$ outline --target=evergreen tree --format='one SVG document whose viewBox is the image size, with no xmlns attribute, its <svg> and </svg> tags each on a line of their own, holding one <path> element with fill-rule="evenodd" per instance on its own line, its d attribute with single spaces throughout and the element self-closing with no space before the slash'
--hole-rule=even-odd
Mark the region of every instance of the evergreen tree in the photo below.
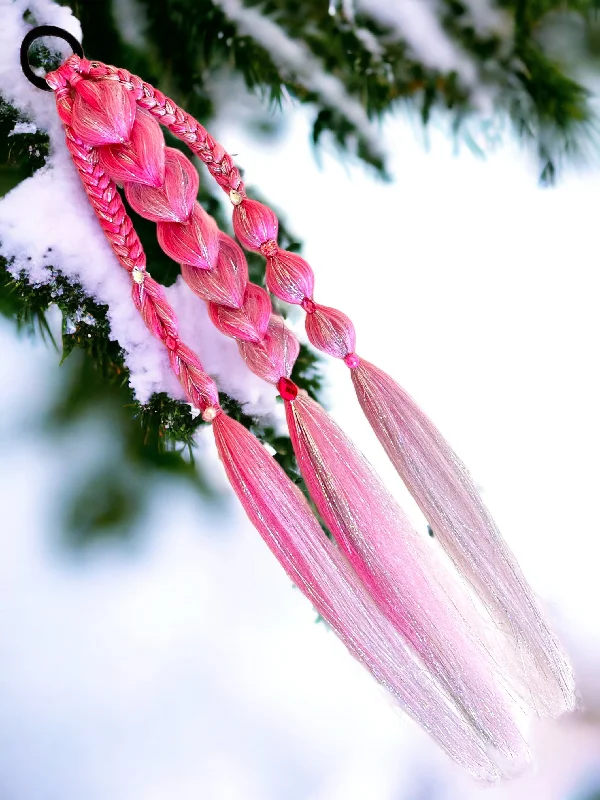
<svg viewBox="0 0 600 800">
<path fill-rule="evenodd" d="M 600 28 L 592 0 L 500 0 L 441 0 L 436 4 L 420 0 L 309 0 L 301 4 L 288 0 L 136 0 L 73 0 L 67 3 L 81 21 L 86 56 L 127 68 L 162 89 L 210 129 L 228 95 L 246 93 L 258 98 L 253 119 L 239 120 L 263 137 L 274 136 L 285 117 L 291 99 L 306 106 L 312 116 L 312 142 L 317 149 L 324 141 L 335 142 L 341 158 L 359 161 L 379 179 L 389 180 L 386 155 L 382 150 L 373 123 L 397 111 L 417 113 L 426 127 L 434 116 L 447 120 L 453 135 L 474 148 L 492 119 L 508 120 L 517 136 L 538 155 L 540 181 L 551 182 L 564 161 L 591 153 L 595 123 L 588 93 L 580 76 L 596 67 Z M 102 534 L 129 531 L 144 502 L 142 487 L 150 476 L 165 472 L 181 476 L 209 495 L 200 465 L 194 464 L 192 442 L 200 418 L 193 418 L 187 405 L 159 394 L 143 406 L 133 400 L 121 351 L 110 337 L 106 310 L 56 270 L 53 283 L 39 287 L 9 273 L 10 253 L 0 263 L 0 312 L 23 330 L 52 338 L 47 317 L 50 308 L 57 305 L 63 317 L 62 334 L 63 386 L 62 396 L 48 412 L 48 423 L 65 428 L 101 405 L 111 408 L 123 458 L 89 475 L 87 484 L 69 506 L 67 527 L 82 543 Z M 23 114 L 6 99 L 0 103 L 0 191 L 2 195 L 43 166 L 48 155 L 48 139 L 43 131 L 31 131 Z M 297 482 L 301 483 L 289 440 L 245 413 L 239 402 L 225 398 L 225 407 L 275 450 L 277 459 Z M 176 279 L 179 268 L 162 254 L 156 242 L 152 224 L 134 218 L 157 280 L 168 285 Z M 318 396 L 321 386 L 318 357 L 304 346 L 292 377 L 301 387 Z M 200 200 L 223 229 L 229 229 L 211 183 L 202 182 Z M 49 40 L 32 52 L 32 61 L 49 70 L 59 63 Z M 281 243 L 289 250 L 302 248 L 292 228 L 283 227 Z M 251 279 L 262 282 L 263 259 L 250 257 Z M 33 5 L 25 17 L 31 25 L 44 23 Z"/>
</svg>

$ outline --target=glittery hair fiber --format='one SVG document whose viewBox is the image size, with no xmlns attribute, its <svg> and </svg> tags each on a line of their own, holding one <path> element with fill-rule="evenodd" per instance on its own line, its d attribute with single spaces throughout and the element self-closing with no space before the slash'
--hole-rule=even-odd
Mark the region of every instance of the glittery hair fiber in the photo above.
<svg viewBox="0 0 600 800">
<path fill-rule="evenodd" d="M 132 299 L 152 334 L 158 338 L 168 351 L 170 363 L 190 403 L 201 410 L 204 420 L 211 423 L 216 445 L 230 481 L 247 514 L 291 578 L 345 643 L 348 649 L 453 758 L 480 778 L 494 780 L 503 773 L 495 764 L 498 755 L 490 745 L 490 736 L 474 727 L 470 714 L 461 708 L 432 673 L 428 672 L 391 621 L 383 614 L 339 549 L 326 537 L 298 488 L 292 483 L 268 452 L 243 426 L 227 417 L 220 407 L 216 387 L 193 352 L 179 338 L 177 320 L 161 286 L 147 274 L 144 252 L 114 183 L 106 173 L 97 147 L 86 144 L 70 124 L 73 112 L 73 95 L 68 78 L 74 76 L 69 64 L 48 76 L 66 131 L 67 144 L 91 204 L 121 266 L 130 274 Z M 137 161 L 128 154 L 122 161 L 151 187 L 161 167 L 160 157 L 153 166 Z M 95 120 L 94 126 L 109 129 L 112 120 Z M 211 226 L 202 227 L 210 253 Z M 189 191 L 183 203 L 188 211 L 194 203 Z M 151 205 L 156 211 L 163 200 L 154 195 Z M 111 90 L 112 105 L 120 103 L 116 91 Z M 94 115 L 84 108 L 86 125 Z M 176 171 L 182 165 L 171 164 Z"/>
<path fill-rule="evenodd" d="M 480 778 L 491 781 L 502 774 L 493 761 L 499 757 L 487 739 L 474 731 L 470 720 L 440 688 L 434 676 L 427 672 L 396 628 L 375 604 L 368 591 L 337 547 L 327 538 L 309 513 L 304 498 L 262 446 L 244 427 L 221 413 L 213 422 L 216 445 L 230 482 L 247 514 L 291 579 L 311 601 L 317 610 L 335 631 L 352 654 L 367 667 L 401 704 L 438 742 L 452 757 Z"/>
<path fill-rule="evenodd" d="M 300 494 L 258 442 L 217 407 L 209 407 L 218 450 L 233 487 L 253 522 L 289 573 L 358 658 L 455 757 L 479 774 L 493 776 L 490 760 L 500 765 L 499 772 L 514 772 L 528 757 L 516 723 L 512 700 L 512 675 L 506 677 L 494 662 L 496 650 L 487 650 L 487 631 L 470 608 L 462 585 L 455 581 L 427 539 L 416 534 L 370 467 L 331 419 L 288 379 L 298 346 L 278 318 L 273 318 L 265 291 L 246 284 L 246 270 L 204 210 L 195 201 L 195 179 L 181 159 L 161 144 L 148 114 L 159 119 L 184 140 L 197 142 L 199 126 L 172 103 L 138 78 L 102 64 L 71 59 L 65 70 L 77 95 L 78 71 L 117 84 L 137 98 L 136 116 L 89 153 L 89 161 L 104 193 L 107 174 L 123 183 L 132 206 L 158 222 L 158 238 L 164 251 L 183 264 L 187 281 L 210 302 L 210 316 L 221 330 L 238 338 L 246 362 L 266 379 L 281 384 L 292 442 L 309 491 L 339 546 L 339 550 L 324 537 Z M 289 292 L 307 311 L 307 333 L 312 344 L 346 362 L 353 372 L 359 366 L 352 323 L 344 314 L 298 295 L 313 290 L 306 264 L 280 254 L 278 272 L 270 271 L 273 285 L 281 283 L 286 268 L 294 273 Z M 267 207 L 242 197 L 239 175 L 220 147 L 205 132 L 200 155 L 220 184 L 232 192 L 235 232 L 243 245 L 274 259 L 278 257 L 276 216 Z M 118 255 L 131 241 L 130 233 L 121 243 L 122 212 L 110 215 L 100 209 L 99 216 Z M 175 372 L 189 357 L 174 335 L 162 336 L 162 319 L 157 317 L 155 328 L 168 349 Z M 64 85 L 56 94 L 60 109 L 70 90 Z M 370 639 L 368 625 L 379 639 Z M 227 260 L 236 268 L 227 272 Z"/>
<path fill-rule="evenodd" d="M 384 372 L 362 359 L 359 365 L 350 371 L 360 405 L 382 445 L 430 524 L 434 533 L 461 573 L 485 600 L 497 626 L 506 630 L 518 644 L 524 670 L 531 672 L 529 683 L 532 703 L 538 710 L 556 714 L 573 707 L 575 694 L 572 671 L 563 651 L 542 616 L 535 599 L 516 561 L 483 503 L 468 471 L 433 424 L 407 393 Z"/>
<path fill-rule="evenodd" d="M 514 726 L 507 700 L 489 678 L 494 670 L 484 645 L 480 618 L 466 609 L 464 588 L 453 583 L 447 569 L 435 560 L 428 543 L 420 545 L 417 535 L 362 456 L 317 403 L 298 396 L 298 389 L 289 379 L 299 345 L 280 317 L 273 316 L 267 291 L 248 282 L 247 266 L 241 249 L 231 238 L 217 232 L 215 223 L 192 197 L 192 178 L 180 185 L 180 177 L 189 171 L 171 149 L 164 146 L 158 122 L 148 118 L 148 112 L 139 108 L 128 142 L 98 147 L 100 163 L 113 179 L 122 181 L 129 200 L 139 214 L 158 222 L 158 239 L 164 251 L 182 265 L 182 274 L 194 291 L 208 302 L 210 319 L 223 333 L 238 340 L 241 355 L 256 374 L 277 385 L 288 406 L 287 422 L 299 465 L 313 501 L 377 604 L 481 735 L 516 762 L 523 753 L 523 744 Z M 314 303 L 306 326 L 311 338 L 334 355 L 343 356 L 354 349 L 354 327 L 345 314 Z M 261 203 L 246 201 L 239 206 L 238 237 L 253 244 L 277 234 L 277 224 Z M 250 469 L 246 483 L 258 499 L 259 473 Z M 164 174 L 163 186 L 155 184 L 152 176 Z M 464 617 L 454 610 L 462 601 Z M 435 581 L 425 579 L 425 572 L 435 576 Z M 255 519 L 264 519 L 263 511 Z"/>
</svg>

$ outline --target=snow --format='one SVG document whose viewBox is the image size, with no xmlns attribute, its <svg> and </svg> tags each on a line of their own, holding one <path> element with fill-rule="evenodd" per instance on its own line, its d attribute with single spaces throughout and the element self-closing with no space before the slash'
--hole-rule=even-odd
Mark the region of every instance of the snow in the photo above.
<svg viewBox="0 0 600 800">
<path fill-rule="evenodd" d="M 321 97 L 322 101 L 336 109 L 348 119 L 368 142 L 373 152 L 383 155 L 379 138 L 362 105 L 347 92 L 342 82 L 325 71 L 322 64 L 316 59 L 305 45 L 290 38 L 280 26 L 262 14 L 260 10 L 246 7 L 238 0 L 215 0 L 227 16 L 238 24 L 240 30 L 253 38 L 268 51 L 279 68 L 297 75 L 307 87 Z"/>
<path fill-rule="evenodd" d="M 507 37 L 511 35 L 513 26 L 512 17 L 491 0 L 463 0 L 469 11 L 471 21 L 477 33 L 483 35 L 494 33 L 495 34 Z"/>
<path fill-rule="evenodd" d="M 40 129 L 48 132 L 51 148 L 47 165 L 32 177 L 22 182 L 0 202 L 0 253 L 11 261 L 10 272 L 16 276 L 23 272 L 32 284 L 43 284 L 53 281 L 52 266 L 68 278 L 80 282 L 87 294 L 107 306 L 111 335 L 122 347 L 130 374 L 130 384 L 137 400 L 145 404 L 154 392 L 165 392 L 177 399 L 183 399 L 183 392 L 171 370 L 165 348 L 147 330 L 130 297 L 131 282 L 114 255 L 91 209 L 64 142 L 64 133 L 56 112 L 52 93 L 39 90 L 27 81 L 19 65 L 19 44 L 28 29 L 21 16 L 30 8 L 37 19 L 66 29 L 81 39 L 80 25 L 68 9 L 48 0 L 0 0 L 2 23 L 0 30 L 0 94 L 30 120 L 17 125 L 13 133 Z M 275 420 L 281 426 L 282 412 L 275 400 L 275 389 L 250 373 L 239 354 L 236 343 L 218 332 L 209 320 L 204 304 L 179 281 L 166 292 L 178 316 L 183 339 L 197 352 L 207 372 L 214 376 L 219 386 L 246 406 L 249 413 Z M 62 47 L 60 40 L 53 39 L 52 43 Z"/>
<path fill-rule="evenodd" d="M 471 102 L 483 124 L 479 120 L 477 126 L 482 130 L 469 135 L 479 138 L 486 125 L 497 115 L 495 111 L 495 92 L 491 87 L 482 85 L 478 78 L 478 67 L 469 54 L 447 35 L 439 21 L 442 10 L 439 0 L 357 0 L 357 9 L 372 16 L 393 30 L 408 46 L 414 57 L 432 69 L 444 72 L 456 72 L 471 94 Z M 486 36 L 493 34 L 509 40 L 512 32 L 512 19 L 489 0 L 465 0 L 468 11 L 468 21 L 479 35 Z"/>
<path fill-rule="evenodd" d="M 356 26 L 353 31 L 357 37 L 362 43 L 367 50 L 374 57 L 376 61 L 381 61 L 384 53 L 384 49 L 376 36 L 366 28 Z"/>
<path fill-rule="evenodd" d="M 381 187 L 325 154 L 323 171 L 316 171 L 306 144 L 310 122 L 297 112 L 285 141 L 267 150 L 247 134 L 236 138 L 247 172 L 286 211 L 293 226 L 307 237 L 308 258 L 317 270 L 317 300 L 338 306 L 356 319 L 360 353 L 391 372 L 428 410 L 484 486 L 486 499 L 573 656 L 588 717 L 578 715 L 542 726 L 532 739 L 538 770 L 523 778 L 485 791 L 457 772 L 423 734 L 392 712 L 370 679 L 319 624 L 237 507 L 212 509 L 171 482 L 154 493 L 154 503 L 131 550 L 99 546 L 80 560 L 59 557 L 54 548 L 56 495 L 81 469 L 80 458 L 100 458 L 111 445 L 111 428 L 83 426 L 82 437 L 46 440 L 31 423 L 45 408 L 57 375 L 54 356 L 38 341 L 17 340 L 8 324 L 0 323 L 0 484 L 5 501 L 0 548 L 0 640 L 3 644 L 0 726 L 0 796 L 16 800 L 172 800 L 415 800 L 562 800 L 592 796 L 598 788 L 600 650 L 597 505 L 600 383 L 595 370 L 599 332 L 596 210 L 598 175 L 589 174 L 549 192 L 537 189 L 535 173 L 508 146 L 483 162 L 466 153 L 454 160 L 448 141 L 434 135 L 430 153 L 422 152 L 407 126 L 396 123 L 386 132 L 399 182 Z M 335 416 L 384 474 L 386 460 L 353 400 L 346 368 L 329 360 Z M 283 162 L 297 191 L 291 197 L 280 177 Z M 223 481 L 222 468 L 209 450 L 211 477 Z M 371 236 L 353 235 L 359 220 Z M 327 200 L 334 192 L 339 198 L 333 210 Z M 390 471 L 390 488 L 399 483 Z"/>
<path fill-rule="evenodd" d="M 436 4 L 428 0 L 396 0 L 392 3 L 387 0 L 357 0 L 357 9 L 372 16 L 396 31 L 405 42 L 418 60 L 431 68 L 444 72 L 456 71 L 467 85 L 475 84 L 476 68 L 469 56 L 458 48 L 445 33 L 436 14 Z"/>
<path fill-rule="evenodd" d="M 12 260 L 12 274 L 24 272 L 32 283 L 45 283 L 53 279 L 49 265 L 59 269 L 66 277 L 79 281 L 89 295 L 107 306 L 112 336 L 123 349 L 134 396 L 144 404 L 154 392 L 163 392 L 183 400 L 182 390 L 171 372 L 165 350 L 146 329 L 130 301 L 130 283 L 110 249 L 88 203 L 65 146 L 62 128 L 57 116 L 52 95 L 34 88 L 20 70 L 18 46 L 28 28 L 21 17 L 28 7 L 39 21 L 65 28 L 81 40 L 81 26 L 69 9 L 48 0 L 0 0 L 3 24 L 0 33 L 0 93 L 29 119 L 16 125 L 12 134 L 45 130 L 50 135 L 51 151 L 47 166 L 0 201 L 0 253 Z M 180 281 L 166 293 L 178 316 L 184 340 L 196 350 L 206 370 L 215 377 L 220 388 L 247 405 L 248 413 L 270 417 L 279 428 L 283 426 L 281 409 L 275 402 L 275 391 L 248 371 L 238 353 L 236 344 L 216 331 L 208 319 L 204 305 Z M 280 66 L 297 72 L 308 86 L 352 121 L 377 152 L 382 150 L 361 104 L 348 95 L 339 79 L 327 74 L 302 44 L 290 40 L 279 26 L 264 17 L 256 10 L 243 7 L 238 0 L 219 0 L 223 10 L 247 32 L 269 50 Z M 392 5 L 383 0 L 367 0 L 362 4 L 381 19 L 398 27 L 417 55 L 441 69 L 467 69 L 467 63 L 440 29 L 430 4 L 408 0 Z M 52 43 L 68 55 L 68 46 L 55 38 Z M 349 5 L 345 2 L 343 10 L 348 15 Z"/>
<path fill-rule="evenodd" d="M 236 502 L 212 508 L 180 484 L 153 485 L 151 506 L 136 533 L 133 548 L 95 547 L 77 559 L 55 547 L 59 533 L 53 511 L 57 491 L 82 470 L 81 458 L 110 458 L 111 429 L 108 418 L 83 427 L 80 437 L 46 438 L 30 422 L 43 413 L 57 383 L 54 357 L 39 340 L 16 339 L 11 325 L 0 318 L 0 483 L 7 497 L 0 544 L 0 636 L 2 647 L 0 727 L 0 797 L 4 800 L 339 800 L 391 797 L 398 782 L 411 788 L 438 762 L 453 770 L 427 737 L 406 718 L 399 718 L 379 688 L 324 625 L 317 624 L 309 602 L 293 587 Z M 408 769 L 412 748 L 419 747 L 421 764 Z M 223 469 L 216 459 L 210 467 L 224 482 Z"/>
<path fill-rule="evenodd" d="M 112 4 L 111 9 L 119 33 L 123 40 L 135 47 L 144 47 L 146 43 L 144 32 L 146 26 L 145 11 L 139 0 L 121 0 Z"/>
<path fill-rule="evenodd" d="M 20 134 L 35 134 L 37 131 L 37 127 L 35 124 L 28 122 L 19 122 L 15 124 L 13 130 L 9 132 L 8 137 Z"/>
</svg>

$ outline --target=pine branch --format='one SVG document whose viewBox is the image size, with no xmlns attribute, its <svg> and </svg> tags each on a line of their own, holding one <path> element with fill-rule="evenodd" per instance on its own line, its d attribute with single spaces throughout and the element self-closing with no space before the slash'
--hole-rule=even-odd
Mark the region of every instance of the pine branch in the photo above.
<svg viewBox="0 0 600 800">
<path fill-rule="evenodd" d="M 478 120 L 480 92 L 488 92 L 498 113 L 507 114 L 517 135 L 537 148 L 543 176 L 547 179 L 565 157 L 575 153 L 580 143 L 590 142 L 592 117 L 586 90 L 566 72 L 566 67 L 552 62 L 536 35 L 545 18 L 561 7 L 589 18 L 596 3 L 589 0 L 574 2 L 501 2 L 507 20 L 506 30 L 481 30 L 474 22 L 467 3 L 460 0 L 444 0 L 440 10 L 440 22 L 452 46 L 474 66 L 478 80 L 469 83 L 457 70 L 439 70 L 419 60 L 402 30 L 383 23 L 362 8 L 350 19 L 341 12 L 332 15 L 325 0 L 309 0 L 300 7 L 291 0 L 246 0 L 243 6 L 275 24 L 293 45 L 300 42 L 324 74 L 336 78 L 348 97 L 364 108 L 368 119 L 379 120 L 400 106 L 413 108 L 427 125 L 433 110 L 442 109 L 450 114 L 455 134 L 469 136 L 465 123 Z M 259 95 L 271 110 L 279 108 L 287 96 L 314 108 L 313 141 L 317 146 L 327 134 L 345 154 L 353 153 L 386 178 L 385 156 L 345 111 L 345 105 L 327 102 L 299 67 L 279 61 L 272 51 L 227 14 L 228 2 L 172 0 L 157 4 L 144 0 L 149 23 L 147 34 L 161 61 L 161 67 L 195 113 L 202 113 L 211 102 L 213 75 L 242 77 L 248 90 Z"/>
<path fill-rule="evenodd" d="M 596 13 L 596 0 L 535 0 L 504 0 L 498 5 L 510 23 L 506 31 L 476 26 L 467 0 L 441 0 L 439 21 L 450 42 L 476 66 L 477 81 L 472 85 L 459 70 L 442 70 L 418 58 L 406 32 L 381 21 L 365 2 L 354 15 L 330 12 L 326 0 L 309 0 L 301 6 L 291 0 L 246 0 L 242 9 L 260 15 L 292 46 L 301 46 L 310 58 L 312 73 L 283 55 L 226 12 L 222 4 L 208 0 L 141 0 L 148 19 L 143 47 L 126 42 L 114 20 L 112 4 L 71 1 L 83 25 L 86 56 L 128 67 L 175 96 L 203 123 L 209 124 L 222 99 L 216 85 L 240 86 L 261 98 L 267 115 L 292 99 L 313 109 L 313 141 L 316 147 L 327 139 L 336 143 L 344 157 L 353 155 L 386 177 L 385 159 L 368 129 L 368 120 L 378 121 L 402 106 L 417 111 L 426 125 L 435 110 L 447 111 L 459 136 L 466 123 L 478 119 L 477 92 L 490 91 L 495 107 L 507 113 L 519 136 L 538 150 L 543 180 L 551 180 L 562 160 L 587 144 L 592 128 L 588 94 L 544 46 L 541 32 L 556 16 L 569 11 L 590 22 Z M 53 340 L 47 314 L 53 304 L 61 310 L 63 321 L 60 346 L 65 374 L 63 393 L 47 417 L 54 429 L 63 431 L 100 402 L 115 415 L 114 428 L 122 454 L 120 473 L 101 465 L 71 504 L 70 524 L 90 537 L 115 529 L 127 530 L 144 508 L 142 485 L 158 474 L 181 474 L 201 491 L 207 492 L 200 465 L 194 465 L 192 442 L 201 420 L 192 416 L 189 406 L 160 394 L 143 407 L 133 400 L 120 347 L 110 339 L 106 311 L 56 270 L 49 285 L 32 287 L 23 277 L 14 279 L 0 262 L 0 312 L 20 329 Z M 0 101 L 0 196 L 45 164 L 49 140 L 13 108 Z M 301 482 L 289 441 L 247 414 L 237 401 L 224 397 L 225 408 L 275 450 L 275 456 L 294 481 Z M 136 216 L 135 223 L 157 280 L 169 286 L 180 272 L 157 245 L 154 226 Z M 319 358 L 303 346 L 293 374 L 294 381 L 318 398 L 322 383 Z M 224 230 L 231 230 L 210 181 L 202 181 L 200 200 Z M 251 253 L 249 261 L 251 280 L 264 284 L 264 259 Z M 41 46 L 32 55 L 33 62 L 52 69 L 57 57 Z M 283 223 L 280 230 L 282 247 L 297 251 L 301 245 Z M 324 89 L 321 75 L 334 81 L 342 101 Z M 92 504 L 87 486 L 105 487 L 95 495 L 102 500 Z M 133 495 L 127 498 L 118 485 L 131 485 Z M 168 146 L 184 147 L 168 136 Z"/>
</svg>

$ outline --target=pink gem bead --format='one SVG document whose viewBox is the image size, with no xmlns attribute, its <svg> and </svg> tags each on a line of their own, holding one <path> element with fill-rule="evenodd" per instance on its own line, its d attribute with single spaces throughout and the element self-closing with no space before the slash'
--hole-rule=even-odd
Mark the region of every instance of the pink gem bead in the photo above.
<svg viewBox="0 0 600 800">
<path fill-rule="evenodd" d="M 278 382 L 277 387 L 280 394 L 283 399 L 289 401 L 293 401 L 297 397 L 298 393 L 298 387 L 289 379 L 283 376 Z"/>
<path fill-rule="evenodd" d="M 360 359 L 356 353 L 348 353 L 344 358 L 344 363 L 351 369 L 357 368 L 360 363 Z"/>
<path fill-rule="evenodd" d="M 316 304 L 310 297 L 306 297 L 302 300 L 301 305 L 307 314 L 313 314 L 316 310 Z"/>
<path fill-rule="evenodd" d="M 274 238 L 260 245 L 260 250 L 262 254 L 266 257 L 271 257 L 275 255 L 278 251 L 278 245 Z"/>
<path fill-rule="evenodd" d="M 178 345 L 178 341 L 175 337 L 169 336 L 167 336 L 165 340 L 165 345 L 168 349 L 172 351 L 176 349 Z"/>
</svg>

